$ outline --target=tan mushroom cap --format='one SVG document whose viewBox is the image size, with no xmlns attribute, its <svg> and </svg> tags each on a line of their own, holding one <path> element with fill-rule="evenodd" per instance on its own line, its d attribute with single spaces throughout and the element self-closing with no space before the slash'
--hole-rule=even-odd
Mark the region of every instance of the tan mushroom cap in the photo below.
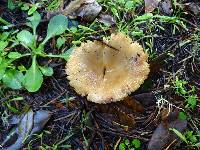
<svg viewBox="0 0 200 150">
<path fill-rule="evenodd" d="M 110 40 L 102 42 L 96 41 L 87 41 L 87 43 L 83 43 L 73 51 L 68 62 L 66 66 L 66 72 L 70 81 L 70 85 L 76 90 L 76 92 L 83 96 L 87 96 L 87 100 L 97 103 L 107 103 L 121 100 L 133 91 L 137 90 L 147 77 L 150 71 L 149 66 L 147 62 L 148 56 L 143 50 L 143 49 L 137 42 L 133 42 L 130 38 L 121 33 L 111 35 Z"/>
</svg>

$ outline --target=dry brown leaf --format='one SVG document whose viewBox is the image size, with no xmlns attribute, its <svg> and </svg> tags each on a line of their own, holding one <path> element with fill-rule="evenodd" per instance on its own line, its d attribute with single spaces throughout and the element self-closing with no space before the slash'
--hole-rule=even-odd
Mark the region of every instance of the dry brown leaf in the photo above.
<svg viewBox="0 0 200 150">
<path fill-rule="evenodd" d="M 58 14 L 62 13 L 62 14 L 71 18 L 81 17 L 84 21 L 92 21 L 97 17 L 100 12 L 102 8 L 98 3 L 96 0 L 72 0 L 63 10 L 63 7 L 61 8 L 62 10 L 57 12 L 52 12 L 47 14 L 47 18 L 50 18 Z"/>
<path fill-rule="evenodd" d="M 145 0 L 145 12 L 152 12 L 154 9 L 158 7 L 158 5 L 161 0 Z"/>
<path fill-rule="evenodd" d="M 98 19 L 99 21 L 100 22 L 108 25 L 112 25 L 116 24 L 116 21 L 113 16 L 106 14 L 100 14 Z"/>
<path fill-rule="evenodd" d="M 173 128 L 181 132 L 185 130 L 187 126 L 187 121 L 185 120 L 183 121 L 178 118 L 178 112 L 173 112 L 169 114 L 167 118 L 164 118 L 167 120 L 165 120 L 159 125 L 158 126 L 154 132 L 148 145 L 148 150 L 159 150 L 163 149 L 178 137 L 168 129 Z"/>
<path fill-rule="evenodd" d="M 83 96 L 87 96 L 87 100 L 99 103 L 108 103 L 114 101 L 120 101 L 129 94 L 134 91 L 137 90 L 147 77 L 150 71 L 149 68 L 149 64 L 147 63 L 148 55 L 144 52 L 142 48 L 137 42 L 133 42 L 130 38 L 121 33 L 113 34 L 109 40 L 103 42 L 95 41 L 94 42 L 90 41 L 86 43 L 82 43 L 80 47 L 76 48 L 71 55 L 66 66 L 66 72 L 70 81 L 70 85 L 76 90 L 76 92 Z"/>
<path fill-rule="evenodd" d="M 150 93 L 143 93 L 135 95 L 132 97 L 135 99 L 143 105 L 146 106 L 150 106 L 155 104 L 156 102 L 156 98 L 154 93 L 152 92 L 148 92 Z"/>
<path fill-rule="evenodd" d="M 166 15 L 171 15 L 173 13 L 172 4 L 171 0 L 165 0 L 161 2 L 160 5 L 160 10 Z"/>
<path fill-rule="evenodd" d="M 129 96 L 125 98 L 121 103 L 126 107 L 130 109 L 135 112 L 140 112 L 141 114 L 144 110 L 144 107 L 140 104 L 141 103 L 137 101 L 132 97 Z"/>
<path fill-rule="evenodd" d="M 122 125 L 130 126 L 134 126 L 136 123 L 134 117 L 129 116 L 126 112 L 124 112 L 119 108 L 115 105 L 114 104 L 106 105 L 101 104 L 97 105 L 97 106 L 99 110 L 100 110 L 102 114 L 106 116 L 106 120 L 107 118 L 110 122 L 114 121 Z"/>
</svg>

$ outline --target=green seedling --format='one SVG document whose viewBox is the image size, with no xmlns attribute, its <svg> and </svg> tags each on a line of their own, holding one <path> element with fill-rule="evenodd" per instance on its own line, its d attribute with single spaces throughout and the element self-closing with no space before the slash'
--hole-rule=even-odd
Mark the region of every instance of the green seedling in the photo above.
<svg viewBox="0 0 200 150">
<path fill-rule="evenodd" d="M 184 133 L 184 134 L 173 128 L 174 129 L 169 129 L 172 131 L 179 137 L 181 141 L 182 141 L 186 144 L 187 144 L 188 147 L 193 147 L 195 150 L 195 148 L 199 149 L 200 147 L 200 141 L 199 143 L 200 139 L 200 132 L 193 133 L 193 131 L 188 131 Z"/>
<path fill-rule="evenodd" d="M 39 23 L 41 19 L 40 15 L 37 11 L 32 16 L 28 18 L 29 22 L 28 21 L 27 25 L 32 28 L 33 34 L 27 30 L 23 30 L 21 31 L 17 34 L 17 38 L 21 45 L 22 45 L 29 50 L 32 57 L 32 63 L 31 67 L 27 70 L 25 75 L 24 78 L 24 85 L 26 89 L 30 92 L 34 92 L 38 90 L 40 88 L 43 81 L 43 75 L 47 76 L 51 76 L 53 73 L 53 69 L 49 67 L 39 66 L 36 59 L 38 57 L 54 57 L 67 58 L 63 55 L 58 55 L 46 54 L 44 51 L 44 47 L 48 40 L 53 37 L 59 35 L 63 33 L 67 30 L 68 25 L 68 21 L 66 17 L 62 15 L 60 15 L 53 17 L 50 21 L 48 25 L 47 32 L 47 34 L 42 43 L 38 44 L 37 41 L 37 37 L 36 30 Z"/>
<path fill-rule="evenodd" d="M 194 109 L 197 104 L 198 97 L 196 96 L 195 91 L 196 91 L 194 86 L 189 90 L 188 91 L 186 87 L 187 83 L 187 82 L 183 80 L 178 79 L 178 77 L 176 77 L 176 79 L 174 83 L 173 83 L 174 85 L 174 89 L 176 94 L 178 94 L 178 95 L 183 97 L 186 101 L 186 106 L 184 107 Z"/>
<path fill-rule="evenodd" d="M 140 149 L 141 145 L 141 144 L 140 140 L 136 139 L 132 139 L 134 140 L 130 141 L 127 139 L 124 140 L 124 141 L 120 143 L 119 148 L 119 150 L 133 150 Z"/>
<path fill-rule="evenodd" d="M 16 37 L 15 42 L 21 45 L 27 49 L 29 53 L 22 54 L 17 51 L 13 52 L 8 51 L 9 42 L 13 40 L 9 40 L 10 33 L 5 32 L 0 35 L 1 38 L 0 43 L 0 80 L 8 87 L 15 89 L 19 89 L 24 87 L 30 92 L 36 92 L 41 87 L 43 80 L 43 76 L 51 76 L 53 73 L 53 68 L 46 66 L 40 66 L 37 61 L 37 57 L 54 57 L 66 59 L 69 57 L 69 53 L 63 54 L 58 55 L 48 54 L 44 52 L 44 48 L 45 44 L 49 41 L 49 39 L 53 37 L 61 34 L 65 32 L 68 28 L 68 20 L 65 16 L 61 15 L 54 16 L 49 22 L 47 30 L 47 34 L 43 41 L 40 44 L 37 40 L 38 34 L 37 36 L 36 30 L 41 20 L 41 16 L 38 12 L 34 12 L 33 15 L 27 18 L 28 20 L 27 24 L 32 30 L 32 32 L 25 30 L 18 32 Z M 28 57 L 26 56 L 31 56 L 32 60 L 31 66 L 27 70 L 23 65 L 16 67 L 20 70 L 17 70 L 13 62 L 23 57 Z M 64 42 L 63 38 L 58 44 L 58 48 L 62 46 Z"/>
</svg>

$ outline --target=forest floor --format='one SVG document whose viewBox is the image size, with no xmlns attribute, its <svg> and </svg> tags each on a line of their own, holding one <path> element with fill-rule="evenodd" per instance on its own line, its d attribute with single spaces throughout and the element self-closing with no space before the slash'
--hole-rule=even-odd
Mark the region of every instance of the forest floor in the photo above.
<svg viewBox="0 0 200 150">
<path fill-rule="evenodd" d="M 16 0 L 1 0 L 0 5 L 0 149 L 7 147 L 14 149 L 22 148 L 27 149 L 74 149 L 109 150 L 118 149 L 122 150 L 139 149 L 159 150 L 164 149 L 200 149 L 200 107 L 199 103 L 200 97 L 200 2 L 196 0 L 99 0 L 74 0 L 74 5 L 70 1 L 52 0 L 28 0 L 24 1 Z M 105 104 L 98 104 L 87 101 L 87 97 L 81 97 L 69 84 L 65 70 L 66 64 L 71 51 L 87 40 L 100 40 L 117 32 L 122 32 L 138 42 L 149 55 L 150 72 L 148 77 L 138 90 L 134 92 L 122 101 Z M 48 25 L 50 19 L 61 13 L 66 16 L 68 27 L 59 34 L 49 30 Z M 29 45 L 36 36 L 35 43 L 41 43 L 47 33 L 56 35 L 48 39 L 43 48 L 35 50 Z M 40 114 L 38 118 L 34 117 L 39 110 L 48 111 L 48 117 L 42 120 Z M 31 132 L 38 119 L 38 132 Z M 34 33 L 35 18 L 40 22 Z M 29 31 L 20 34 L 23 29 Z M 27 117 L 31 111 L 32 118 Z M 37 52 L 42 49 L 44 53 Z M 38 20 L 38 14 L 42 17 Z M 37 54 L 37 59 L 33 58 Z"/>
</svg>

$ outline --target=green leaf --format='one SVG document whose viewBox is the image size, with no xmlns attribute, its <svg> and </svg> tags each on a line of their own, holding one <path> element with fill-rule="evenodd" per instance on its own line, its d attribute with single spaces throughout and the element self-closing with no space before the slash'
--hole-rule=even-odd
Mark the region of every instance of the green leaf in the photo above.
<svg viewBox="0 0 200 150">
<path fill-rule="evenodd" d="M 41 16 L 40 15 L 37 11 L 33 13 L 33 16 L 27 18 L 30 22 L 27 23 L 27 25 L 33 29 L 34 36 L 36 33 L 36 29 L 41 20 Z"/>
<path fill-rule="evenodd" d="M 12 112 L 15 113 L 19 113 L 19 112 L 16 108 L 11 106 L 9 102 L 6 101 L 5 104 L 8 109 Z"/>
<path fill-rule="evenodd" d="M 128 139 L 127 139 L 123 142 L 128 146 L 130 143 Z"/>
<path fill-rule="evenodd" d="M 2 32 L 4 33 L 0 34 L 0 39 L 3 41 L 7 40 L 8 36 L 9 38 L 10 32 Z"/>
<path fill-rule="evenodd" d="M 62 58 L 66 60 L 67 61 L 70 57 L 71 54 L 74 49 L 74 47 L 73 47 L 69 49 L 64 53 L 59 55 L 62 56 L 59 58 Z"/>
<path fill-rule="evenodd" d="M 66 41 L 65 38 L 59 37 L 57 40 L 56 46 L 59 50 L 60 48 L 65 42 Z"/>
<path fill-rule="evenodd" d="M 112 9 L 111 10 L 114 15 L 117 16 L 118 20 L 119 19 L 119 15 L 117 10 L 114 6 L 110 8 Z"/>
<path fill-rule="evenodd" d="M 5 73 L 6 68 L 8 65 L 7 61 L 5 59 L 1 59 L 0 72 L 0 81 Z"/>
<path fill-rule="evenodd" d="M 36 60 L 36 56 L 33 57 L 33 58 L 31 67 L 28 69 L 25 75 L 25 82 L 24 84 L 26 89 L 30 92 L 34 92 L 38 91 L 42 84 L 43 80 L 43 76 L 37 64 Z"/>
<path fill-rule="evenodd" d="M 125 0 L 118 0 L 118 3 L 121 4 L 125 4 Z"/>
<path fill-rule="evenodd" d="M 129 1 L 126 2 L 125 7 L 126 10 L 130 10 L 133 9 L 134 5 L 134 2 L 129 0 Z"/>
<path fill-rule="evenodd" d="M 1 67 L 0 70 L 0 80 L 1 80 L 5 72 L 6 68 L 7 67 Z"/>
<path fill-rule="evenodd" d="M 50 21 L 48 25 L 47 34 L 47 35 L 42 44 L 44 45 L 48 40 L 54 36 L 59 35 L 63 33 L 67 30 L 68 26 L 68 18 L 67 20 L 66 16 L 62 15 L 56 15 L 58 16 L 54 16 Z"/>
<path fill-rule="evenodd" d="M 17 38 L 24 46 L 32 48 L 30 47 L 32 47 L 35 40 L 33 35 L 28 31 L 27 30 L 23 30 L 17 34 Z"/>
<path fill-rule="evenodd" d="M 0 18 L 0 23 L 1 23 L 8 26 L 9 25 L 10 25 L 12 24 L 6 21 L 6 20 L 1 17 Z"/>
<path fill-rule="evenodd" d="M 9 58 L 13 59 L 17 59 L 21 57 L 22 55 L 18 52 L 10 52 L 8 55 Z"/>
<path fill-rule="evenodd" d="M 8 9 L 13 10 L 15 9 L 15 5 L 13 0 L 8 0 L 8 6 L 7 4 Z"/>
<path fill-rule="evenodd" d="M 24 79 L 24 77 L 22 73 L 18 71 L 13 69 L 13 70 L 6 71 L 2 79 L 2 80 L 5 86 L 6 84 L 6 86 L 11 88 L 14 89 L 20 89 L 22 87 L 22 83 Z"/>
<path fill-rule="evenodd" d="M 139 16 L 133 20 L 136 21 L 140 21 L 138 22 L 142 21 L 145 21 L 150 19 L 153 18 L 153 14 L 151 13 L 145 13 L 144 15 L 140 16 Z"/>
<path fill-rule="evenodd" d="M 21 8 L 21 10 L 25 10 L 24 11 L 29 9 L 29 5 L 26 3 L 25 2 Z"/>
<path fill-rule="evenodd" d="M 182 141 L 184 141 L 187 145 L 188 142 L 186 138 L 182 133 L 177 130 L 173 128 L 169 130 L 173 131 Z"/>
<path fill-rule="evenodd" d="M 32 9 L 29 9 L 28 14 L 29 15 L 33 14 L 37 9 L 37 7 L 38 6 L 34 5 L 30 8 Z"/>
<path fill-rule="evenodd" d="M 43 75 L 48 76 L 52 76 L 53 74 L 53 69 L 50 67 L 45 67 L 41 66 L 39 67 L 43 74 Z"/>
<path fill-rule="evenodd" d="M 7 47 L 8 43 L 7 41 L 0 41 L 0 53 L 2 51 Z"/>
<path fill-rule="evenodd" d="M 183 112 L 179 112 L 179 119 L 182 120 L 186 120 L 187 118 L 186 114 Z"/>
<path fill-rule="evenodd" d="M 141 147 L 141 143 L 140 140 L 136 139 L 135 138 L 132 142 L 132 146 L 133 144 L 135 148 L 140 148 Z"/>
<path fill-rule="evenodd" d="M 126 150 L 126 145 L 124 143 L 120 143 L 119 148 L 119 150 Z"/>
<path fill-rule="evenodd" d="M 191 146 L 195 146 L 199 148 L 200 148 L 200 142 L 198 143 L 197 143 Z"/>
<path fill-rule="evenodd" d="M 197 101 L 197 96 L 193 95 L 192 95 L 188 97 L 187 100 L 187 104 L 188 104 L 190 108 L 194 109 L 195 105 L 196 107 Z"/>
<path fill-rule="evenodd" d="M 19 65 L 21 66 L 18 66 L 18 70 L 20 70 L 22 72 L 26 72 L 27 71 L 25 67 L 23 65 Z"/>
</svg>

